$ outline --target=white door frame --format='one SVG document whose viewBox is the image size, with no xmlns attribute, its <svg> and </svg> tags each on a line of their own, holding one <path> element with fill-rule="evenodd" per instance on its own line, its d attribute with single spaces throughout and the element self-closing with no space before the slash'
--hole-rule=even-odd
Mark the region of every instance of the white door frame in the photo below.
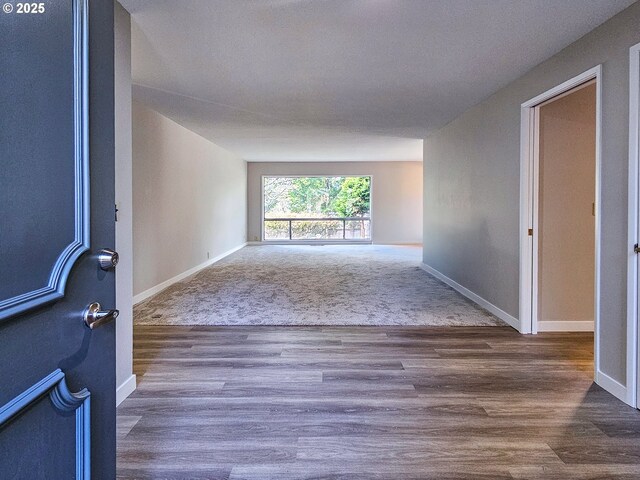
<svg viewBox="0 0 640 480">
<path fill-rule="evenodd" d="M 595 368 L 598 369 L 599 343 L 598 327 L 599 323 L 601 224 L 600 208 L 601 198 L 601 100 L 602 82 L 601 78 L 602 66 L 598 65 L 525 102 L 521 106 L 520 197 L 520 333 L 538 333 L 537 316 L 537 307 L 531 299 L 537 298 L 537 259 L 538 247 L 537 203 L 538 175 L 537 149 L 535 107 L 546 101 L 563 94 L 590 80 L 596 79 L 596 136 L 595 227 L 595 263 L 594 334 L 595 338 L 594 355 Z M 533 229 L 533 236 L 528 235 L 529 229 Z"/>
<path fill-rule="evenodd" d="M 640 81 L 640 43 L 630 48 L 629 133 L 629 186 L 628 199 L 629 203 L 628 228 L 628 247 L 627 256 L 628 260 L 627 291 L 627 375 L 626 402 L 631 405 L 640 408 L 640 361 L 638 353 L 640 342 L 640 321 L 638 305 L 638 299 L 640 284 L 638 277 L 640 256 L 634 252 L 634 246 L 640 242 L 640 210 L 639 206 L 640 184 Z"/>
</svg>

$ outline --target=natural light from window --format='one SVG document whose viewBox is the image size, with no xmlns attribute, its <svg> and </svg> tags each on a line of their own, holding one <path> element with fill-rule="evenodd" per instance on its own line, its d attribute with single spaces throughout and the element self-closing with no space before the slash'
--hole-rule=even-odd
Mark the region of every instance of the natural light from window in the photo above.
<svg viewBox="0 0 640 480">
<path fill-rule="evenodd" d="M 263 197 L 264 219 L 263 239 L 267 241 L 327 241 L 340 242 L 371 241 L 370 193 L 371 187 L 371 177 L 367 176 L 264 176 L 263 181 Z"/>
</svg>

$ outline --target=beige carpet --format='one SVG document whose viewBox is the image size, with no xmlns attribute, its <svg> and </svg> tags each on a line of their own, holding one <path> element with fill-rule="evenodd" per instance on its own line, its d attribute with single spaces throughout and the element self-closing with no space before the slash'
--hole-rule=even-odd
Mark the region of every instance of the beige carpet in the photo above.
<svg viewBox="0 0 640 480">
<path fill-rule="evenodd" d="M 329 245 L 325 246 L 248 246 L 134 307 L 135 323 L 142 325 L 397 325 L 476 326 L 505 325 L 502 321 L 470 301 L 420 268 L 421 251 L 418 247 Z"/>
</svg>

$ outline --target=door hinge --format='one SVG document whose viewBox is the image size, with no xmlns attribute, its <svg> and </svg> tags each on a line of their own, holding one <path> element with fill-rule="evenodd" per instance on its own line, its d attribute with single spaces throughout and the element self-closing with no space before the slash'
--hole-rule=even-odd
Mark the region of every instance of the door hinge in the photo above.
<svg viewBox="0 0 640 480">
<path fill-rule="evenodd" d="M 640 248 L 639 244 L 636 243 L 634 246 L 634 253 L 638 254 L 639 252 L 640 254 Z"/>
<path fill-rule="evenodd" d="M 114 205 L 115 209 L 114 214 L 114 219 L 116 223 L 118 220 L 118 210 L 119 212 L 118 205 L 116 204 Z"/>
<path fill-rule="evenodd" d="M 533 236 L 533 230 L 534 229 L 530 228 L 528 230 L 528 236 Z"/>
</svg>

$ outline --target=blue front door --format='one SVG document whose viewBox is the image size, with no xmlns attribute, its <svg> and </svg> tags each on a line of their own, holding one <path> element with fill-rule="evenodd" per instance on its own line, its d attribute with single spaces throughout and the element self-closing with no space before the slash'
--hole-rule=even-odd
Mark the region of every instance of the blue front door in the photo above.
<svg viewBox="0 0 640 480">
<path fill-rule="evenodd" d="M 115 306 L 114 270 L 98 263 L 99 250 L 114 247 L 113 1 L 55 0 L 31 3 L 0 0 L 0 479 L 33 479 L 115 478 L 115 323 L 107 321 L 93 330 L 84 323 L 85 310 L 91 303 L 100 303 L 104 311 Z M 105 320 L 116 317 L 114 311 Z"/>
</svg>

